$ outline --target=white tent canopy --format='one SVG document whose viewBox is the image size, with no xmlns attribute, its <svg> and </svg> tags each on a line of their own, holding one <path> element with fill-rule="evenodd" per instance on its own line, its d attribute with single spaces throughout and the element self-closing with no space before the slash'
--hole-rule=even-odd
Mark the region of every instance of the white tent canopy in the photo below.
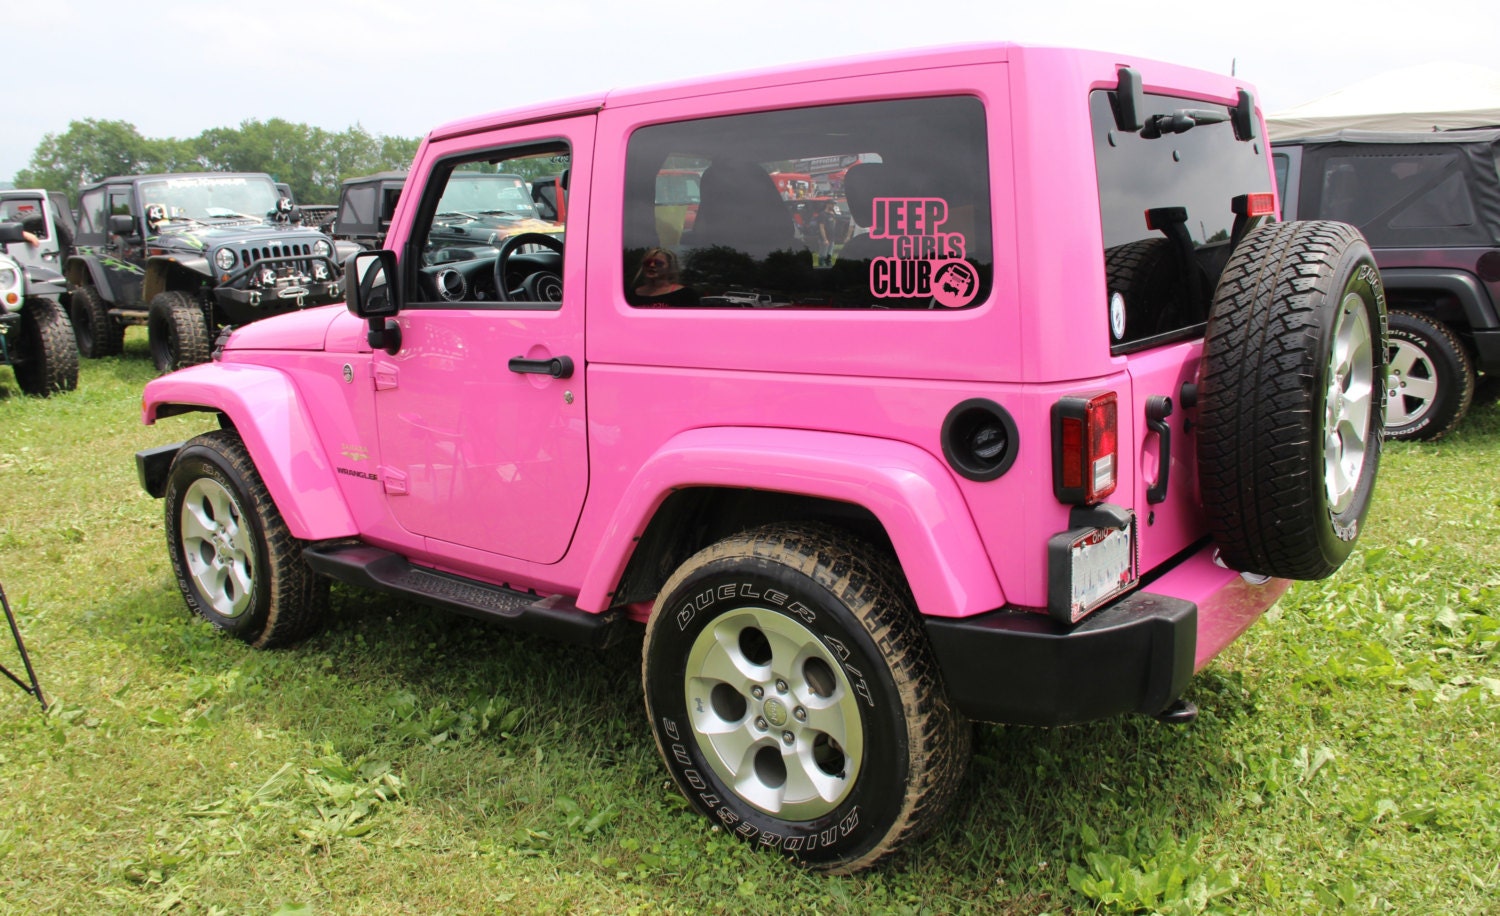
<svg viewBox="0 0 1500 916">
<path fill-rule="evenodd" d="M 1385 72 L 1321 97 L 1266 117 L 1268 131 L 1273 141 L 1318 135 L 1349 128 L 1369 130 L 1432 130 L 1500 126 L 1500 72 L 1476 65 L 1447 62 L 1435 62 Z"/>
</svg>

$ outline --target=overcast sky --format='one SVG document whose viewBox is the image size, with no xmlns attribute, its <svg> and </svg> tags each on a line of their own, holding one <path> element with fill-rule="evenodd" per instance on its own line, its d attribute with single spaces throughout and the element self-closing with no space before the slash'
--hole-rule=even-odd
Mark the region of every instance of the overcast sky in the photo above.
<svg viewBox="0 0 1500 916">
<path fill-rule="evenodd" d="M 43 135 L 63 133 L 74 119 L 124 120 L 148 138 L 190 138 L 209 128 L 280 118 L 339 132 L 356 124 L 376 135 L 415 137 L 448 120 L 533 102 L 771 65 L 914 47 L 988 40 L 1084 47 L 1164 60 L 1241 77 L 1256 85 L 1264 113 L 1273 114 L 1389 69 L 1441 60 L 1500 68 L 1500 1 L 1488 0 L 1348 4 L 1302 0 L 1204 0 L 1195 4 L 1144 0 L 836 0 L 706 0 L 633 3 L 610 0 L 269 0 L 230 3 L 223 0 L 0 0 L 0 25 L 8 74 L 0 148 L 0 181 L 27 166 Z"/>
</svg>

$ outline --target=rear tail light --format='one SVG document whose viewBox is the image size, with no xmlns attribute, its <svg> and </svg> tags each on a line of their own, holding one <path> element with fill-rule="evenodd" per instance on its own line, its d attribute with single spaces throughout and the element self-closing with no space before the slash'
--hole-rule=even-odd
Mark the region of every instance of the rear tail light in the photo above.
<svg viewBox="0 0 1500 916">
<path fill-rule="evenodd" d="M 1275 195 L 1270 192 L 1257 192 L 1238 196 L 1232 200 L 1232 210 L 1237 216 L 1254 217 L 1274 215 L 1276 211 L 1276 204 Z"/>
<path fill-rule="evenodd" d="M 1091 505 L 1102 501 L 1114 491 L 1118 478 L 1118 400 L 1115 391 L 1088 397 L 1063 397 L 1052 408 L 1054 493 L 1061 503 L 1077 505 Z"/>
</svg>

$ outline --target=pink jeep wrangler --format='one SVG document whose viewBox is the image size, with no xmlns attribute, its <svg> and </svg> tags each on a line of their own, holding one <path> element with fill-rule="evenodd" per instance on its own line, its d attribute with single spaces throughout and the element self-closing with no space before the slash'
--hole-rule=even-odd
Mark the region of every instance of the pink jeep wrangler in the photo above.
<svg viewBox="0 0 1500 916">
<path fill-rule="evenodd" d="M 1380 447 L 1386 319 L 1380 276 L 1358 232 L 1333 222 L 1278 222 L 1264 124 L 1248 89 L 1231 78 L 1121 56 L 1000 44 L 895 54 L 606 94 L 474 118 L 434 129 L 418 150 L 384 250 L 357 254 L 347 270 L 348 309 L 330 306 L 247 325 L 222 338 L 213 361 L 153 380 L 144 390 L 144 421 L 195 410 L 217 413 L 222 430 L 137 456 L 143 486 L 164 501 L 168 550 L 189 608 L 253 646 L 287 645 L 316 625 L 332 578 L 595 646 L 644 625 L 644 703 L 667 769 L 691 802 L 726 830 L 824 871 L 863 868 L 932 825 L 955 793 L 969 758 L 970 721 L 1060 725 L 1132 712 L 1188 720 L 1188 681 L 1297 580 L 1330 575 L 1349 554 L 1372 496 Z M 499 236 L 483 228 L 502 202 L 457 212 L 440 205 L 452 176 L 477 170 L 519 175 L 566 198 L 564 232 Z M 773 172 L 801 172 L 855 224 L 824 253 L 798 234 Z M 695 219 L 657 190 L 684 170 L 702 175 Z"/>
</svg>

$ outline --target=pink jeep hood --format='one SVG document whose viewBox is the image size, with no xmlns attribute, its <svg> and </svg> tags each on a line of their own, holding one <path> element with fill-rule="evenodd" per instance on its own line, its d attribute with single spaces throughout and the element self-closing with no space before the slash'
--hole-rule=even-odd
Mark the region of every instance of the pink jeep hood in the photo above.
<svg viewBox="0 0 1500 916">
<path fill-rule="evenodd" d="M 225 345 L 225 350 L 323 350 L 329 326 L 339 315 L 347 313 L 344 304 L 332 304 L 307 310 L 276 316 L 236 328 Z"/>
</svg>

